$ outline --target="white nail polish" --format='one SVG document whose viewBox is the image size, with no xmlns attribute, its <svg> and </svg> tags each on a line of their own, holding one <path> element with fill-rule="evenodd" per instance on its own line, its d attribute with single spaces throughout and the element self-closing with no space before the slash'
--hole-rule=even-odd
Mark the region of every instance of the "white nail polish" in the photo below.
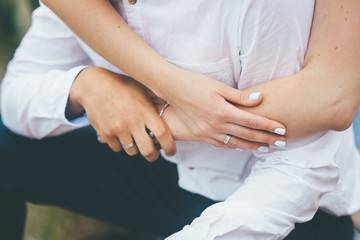
<svg viewBox="0 0 360 240">
<path fill-rule="evenodd" d="M 269 152 L 269 148 L 264 146 L 262 146 L 257 149 L 258 151 L 266 153 Z"/>
<path fill-rule="evenodd" d="M 279 135 L 285 135 L 286 131 L 285 129 L 280 128 L 276 128 L 274 132 Z"/>
<path fill-rule="evenodd" d="M 249 96 L 249 100 L 254 101 L 258 100 L 261 95 L 261 93 L 259 92 L 253 92 L 255 93 L 251 93 Z"/>
<path fill-rule="evenodd" d="M 275 146 L 280 147 L 286 147 L 286 142 L 282 141 L 276 141 L 274 144 Z"/>
<path fill-rule="evenodd" d="M 240 152 L 243 152 L 244 150 L 240 148 L 239 148 L 234 149 Z"/>
</svg>

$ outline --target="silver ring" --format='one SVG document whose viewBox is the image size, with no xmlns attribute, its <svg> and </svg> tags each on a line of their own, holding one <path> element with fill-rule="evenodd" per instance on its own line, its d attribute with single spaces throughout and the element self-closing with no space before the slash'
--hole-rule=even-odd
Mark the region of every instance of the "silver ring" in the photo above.
<svg viewBox="0 0 360 240">
<path fill-rule="evenodd" d="M 229 134 L 228 134 L 223 142 L 226 146 L 229 142 L 232 136 Z"/>
<path fill-rule="evenodd" d="M 148 133 L 151 138 L 155 138 L 155 137 L 152 131 L 148 130 L 150 131 Z"/>
<path fill-rule="evenodd" d="M 134 142 L 129 143 L 131 144 L 126 145 L 122 145 L 122 148 L 126 150 L 131 148 L 134 147 Z"/>
<path fill-rule="evenodd" d="M 170 105 L 167 101 L 160 113 L 159 115 L 161 118 L 163 114 L 167 107 L 168 108 Z"/>
</svg>

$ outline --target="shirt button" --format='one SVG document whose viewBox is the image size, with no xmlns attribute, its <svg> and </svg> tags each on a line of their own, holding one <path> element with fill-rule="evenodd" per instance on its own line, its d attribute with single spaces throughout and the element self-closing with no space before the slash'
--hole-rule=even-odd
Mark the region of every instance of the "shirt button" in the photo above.
<svg viewBox="0 0 360 240">
<path fill-rule="evenodd" d="M 189 170 L 194 170 L 194 167 L 188 167 Z"/>
<path fill-rule="evenodd" d="M 133 4 L 132 5 L 136 4 L 137 0 L 128 0 L 129 4 Z"/>
</svg>

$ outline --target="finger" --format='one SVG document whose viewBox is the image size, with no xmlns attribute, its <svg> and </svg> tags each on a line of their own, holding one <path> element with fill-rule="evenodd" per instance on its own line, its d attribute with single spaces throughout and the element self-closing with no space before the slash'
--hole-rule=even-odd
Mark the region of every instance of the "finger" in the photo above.
<svg viewBox="0 0 360 240">
<path fill-rule="evenodd" d="M 176 146 L 172 135 L 169 129 L 164 121 L 159 117 L 157 117 L 147 123 L 147 127 L 154 135 L 156 139 L 161 146 L 162 148 L 165 152 L 167 156 L 171 156 L 175 155 L 176 151 Z"/>
<path fill-rule="evenodd" d="M 218 136 L 218 140 L 212 139 L 207 139 L 207 142 L 217 147 L 224 148 L 241 149 L 257 150 L 263 152 L 269 152 L 269 146 L 265 144 L 254 142 L 249 141 L 232 136 L 226 145 L 225 143 L 224 145 L 224 141 L 227 135 L 223 134 L 225 135 L 220 135 Z"/>
<path fill-rule="evenodd" d="M 225 124 L 224 128 L 226 129 L 225 132 L 230 134 L 233 136 L 246 140 L 253 142 L 255 142 L 272 145 L 280 147 L 285 147 L 286 145 L 287 139 L 283 136 L 265 131 L 252 129 L 233 124 Z"/>
<path fill-rule="evenodd" d="M 122 146 L 120 142 L 117 137 L 114 136 L 109 138 L 101 137 L 101 141 L 99 142 L 108 144 L 109 147 L 115 152 L 120 152 L 122 150 Z"/>
<path fill-rule="evenodd" d="M 140 153 L 147 161 L 151 162 L 156 161 L 159 157 L 159 151 L 155 148 L 153 140 L 148 134 L 146 131 L 145 126 L 143 131 L 141 131 L 135 132 L 134 135 L 133 135 Z"/>
<path fill-rule="evenodd" d="M 124 150 L 128 155 L 133 156 L 137 154 L 138 152 L 137 144 L 136 143 L 133 138 L 130 134 L 122 134 L 117 136 Z"/>
<path fill-rule="evenodd" d="M 263 130 L 280 135 L 285 135 L 286 131 L 286 129 L 284 125 L 280 123 L 262 116 L 257 115 L 252 113 L 241 110 L 234 106 L 230 105 L 225 109 L 228 123 L 231 123 L 252 129 Z"/>
<path fill-rule="evenodd" d="M 222 97 L 228 101 L 229 101 L 235 104 L 248 107 L 253 107 L 261 103 L 264 97 L 263 96 L 260 92 L 248 92 L 237 89 L 231 87 L 226 85 L 227 86 L 223 86 L 219 92 Z"/>
<path fill-rule="evenodd" d="M 102 140 L 105 138 L 102 138 L 100 134 L 97 132 L 96 133 L 96 137 L 98 142 L 102 143 L 106 143 Z"/>
</svg>

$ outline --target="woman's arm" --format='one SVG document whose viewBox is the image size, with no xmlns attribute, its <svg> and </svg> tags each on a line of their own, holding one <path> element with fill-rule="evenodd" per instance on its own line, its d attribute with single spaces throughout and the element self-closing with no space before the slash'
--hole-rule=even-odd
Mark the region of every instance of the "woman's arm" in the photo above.
<svg viewBox="0 0 360 240">
<path fill-rule="evenodd" d="M 357 14 L 360 10 L 360 2 L 356 0 L 317 0 L 311 36 L 303 70 L 295 75 L 273 81 L 253 87 L 248 91 L 261 91 L 265 97 L 262 104 L 253 108 L 246 108 L 247 111 L 262 115 L 282 122 L 287 128 L 287 138 L 297 138 L 307 136 L 325 130 L 344 130 L 350 126 L 355 116 L 360 103 L 360 18 Z"/>
<path fill-rule="evenodd" d="M 273 135 L 264 131 L 273 132 L 279 128 L 284 129 L 283 125 L 263 117 L 254 115 L 242 110 L 234 108 L 227 100 L 245 106 L 254 106 L 260 103 L 263 97 L 249 99 L 250 95 L 239 90 L 234 89 L 207 76 L 182 70 L 167 62 L 153 50 L 139 37 L 132 30 L 110 4 L 109 0 L 99 0 L 89 1 L 85 0 L 73 1 L 67 0 L 61 1 L 43 0 L 74 32 L 103 57 L 144 85 L 148 87 L 159 96 L 171 103 L 181 119 L 198 138 L 213 144 L 223 141 L 227 133 L 245 138 L 245 134 L 252 137 L 247 140 L 273 144 L 267 139 L 273 139 Z M 253 134 L 246 134 L 254 123 L 259 130 L 253 130 Z M 285 140 L 280 135 L 277 140 Z"/>
<path fill-rule="evenodd" d="M 356 17 L 356 12 L 360 7 L 356 0 L 348 0 L 344 1 L 336 0 L 317 0 L 313 28 L 307 56 L 303 70 L 296 75 L 276 80 L 248 89 L 249 92 L 262 92 L 265 97 L 265 101 L 257 107 L 245 108 L 249 112 L 256 113 L 281 122 L 287 127 L 287 136 L 291 138 L 303 137 L 324 130 L 342 130 L 348 127 L 352 121 L 360 101 L 358 94 L 360 86 L 359 71 L 360 56 L 357 43 L 360 36 L 359 25 L 360 18 Z M 224 98 L 238 104 L 237 98 L 244 98 L 241 92 L 233 91 L 205 76 L 181 70 L 166 62 L 136 35 L 112 7 L 108 0 L 98 0 L 89 4 L 84 0 L 75 4 L 71 1 L 62 1 L 44 0 L 82 39 L 108 60 L 154 91 L 158 95 L 170 102 L 177 112 L 179 117 L 199 139 L 209 140 L 209 136 L 205 132 L 215 133 L 211 126 L 220 127 L 225 113 L 229 114 L 230 108 Z M 239 119 L 238 124 L 248 126 L 253 122 L 254 115 L 241 118 L 246 113 L 233 111 L 231 120 Z M 192 89 L 184 90 L 188 86 L 184 82 L 195 78 L 208 83 L 209 89 L 204 93 L 203 84 L 196 86 L 192 83 Z M 216 100 L 209 103 L 208 98 L 212 95 L 216 95 Z M 216 119 L 208 124 L 199 119 Z M 275 128 L 273 123 L 267 130 L 272 132 Z M 187 101 L 187 99 L 194 99 L 195 95 L 198 101 Z M 240 105 L 249 104 L 245 101 L 241 101 Z M 99 42 L 99 37 L 107 40 Z M 170 77 L 174 81 L 167 81 Z M 265 119 L 258 119 L 260 123 Z"/>
<path fill-rule="evenodd" d="M 360 2 L 353 0 L 340 1 L 336 0 L 318 0 L 316 7 L 309 46 L 303 70 L 294 75 L 278 79 L 255 86 L 247 90 L 251 92 L 255 91 L 262 92 L 265 97 L 261 105 L 250 108 L 241 108 L 253 113 L 262 115 L 281 122 L 287 127 L 287 138 L 291 139 L 309 136 L 325 130 L 344 130 L 350 126 L 360 103 L 360 50 L 359 46 L 360 32 L 360 19 L 356 14 L 360 9 Z M 194 136 L 177 120 L 174 112 L 170 110 L 165 117 L 176 139 L 188 139 L 193 140 Z"/>
</svg>

